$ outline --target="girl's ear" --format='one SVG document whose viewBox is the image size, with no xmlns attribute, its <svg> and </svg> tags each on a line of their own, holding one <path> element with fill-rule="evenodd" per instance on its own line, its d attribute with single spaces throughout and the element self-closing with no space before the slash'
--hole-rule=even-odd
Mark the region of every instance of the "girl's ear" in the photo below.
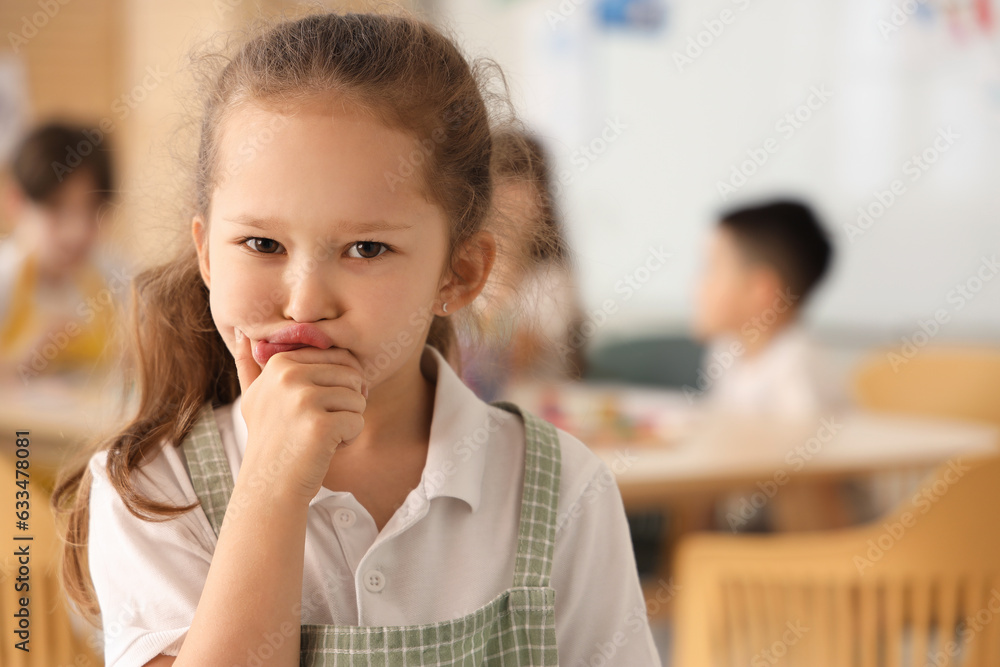
<svg viewBox="0 0 1000 667">
<path fill-rule="evenodd" d="M 439 303 L 436 309 L 436 314 L 444 316 L 452 314 L 473 301 L 483 289 L 489 276 L 496 257 L 496 239 L 490 232 L 480 230 L 456 249 L 447 274 L 449 279 L 439 289 Z M 443 312 L 442 303 L 448 303 L 448 312 Z"/>
<path fill-rule="evenodd" d="M 204 219 L 199 215 L 195 215 L 192 221 L 192 232 L 198 256 L 199 267 L 203 280 L 210 290 L 210 277 L 208 247 L 208 231 Z"/>
</svg>

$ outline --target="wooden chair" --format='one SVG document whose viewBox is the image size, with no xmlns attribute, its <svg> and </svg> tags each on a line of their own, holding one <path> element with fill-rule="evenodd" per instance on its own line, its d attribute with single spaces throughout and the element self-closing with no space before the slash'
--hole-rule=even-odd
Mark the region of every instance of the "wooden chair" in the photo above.
<svg viewBox="0 0 1000 667">
<path fill-rule="evenodd" d="M 874 356 L 862 363 L 854 376 L 854 392 L 858 403 L 867 409 L 990 422 L 1000 425 L 1000 349 L 960 348 L 929 348 L 920 349 L 909 361 L 892 360 L 887 356 L 891 353 L 899 354 L 898 350 L 888 350 Z"/>
<path fill-rule="evenodd" d="M 899 349 L 887 350 L 875 354 L 860 365 L 853 378 L 854 397 L 857 404 L 869 410 L 973 420 L 1000 425 L 1000 350 L 969 347 L 963 348 L 929 347 L 920 350 L 910 358 L 903 357 Z M 878 515 L 889 511 L 910 495 L 930 469 L 886 472 L 871 477 L 866 488 L 872 513 Z"/>
<path fill-rule="evenodd" d="M 15 460 L 5 452 L 0 458 L 0 475 L 4 488 L 0 495 L 0 516 L 4 522 L 4 550 L 0 560 L 0 626 L 4 630 L 0 648 L 0 665 L 7 667 L 65 666 L 70 667 L 98 667 L 104 663 L 87 639 L 89 626 L 77 617 L 72 616 L 58 577 L 58 554 L 60 546 L 49 504 L 50 496 L 47 490 L 32 477 L 28 477 L 29 507 L 28 531 L 19 531 L 15 525 L 15 511 L 24 510 L 16 507 L 16 468 Z M 19 620 L 14 615 L 22 608 L 21 597 L 28 597 L 29 653 L 17 649 L 14 644 L 21 640 L 13 634 Z M 14 551 L 27 545 L 29 553 L 27 580 L 30 591 L 17 591 L 15 586 L 23 575 L 20 571 L 22 565 Z M 15 536 L 30 536 L 34 539 L 29 541 L 13 540 Z M 74 628 L 74 624 L 81 627 L 78 633 Z"/>
<path fill-rule="evenodd" d="M 758 536 L 694 535 L 682 543 L 677 553 L 676 583 L 679 587 L 674 664 L 684 667 L 727 665 L 892 666 L 983 667 L 1000 665 L 1000 535 L 994 513 L 1000 505 L 1000 457 L 976 462 L 952 461 L 938 468 L 889 516 L 862 527 L 822 533 Z M 1000 423 L 1000 352 L 933 351 L 928 348 L 891 376 L 877 364 L 864 367 L 857 383 L 865 401 L 894 411 L 967 418 Z"/>
<path fill-rule="evenodd" d="M 678 599 L 675 665 L 686 666 L 777 664 L 823 666 L 927 665 L 1000 666 L 1000 535 L 992 509 L 1000 506 L 1000 459 L 991 459 L 964 472 L 965 462 L 941 469 L 921 487 L 922 495 L 887 518 L 866 527 L 826 533 L 753 536 L 696 535 L 679 547 L 677 566 Z M 966 617 L 980 618 L 981 629 L 963 627 Z M 948 649 L 957 630 L 959 648 Z M 956 664 L 951 653 L 963 653 L 964 661 Z M 972 630 L 971 641 L 960 641 Z"/>
</svg>

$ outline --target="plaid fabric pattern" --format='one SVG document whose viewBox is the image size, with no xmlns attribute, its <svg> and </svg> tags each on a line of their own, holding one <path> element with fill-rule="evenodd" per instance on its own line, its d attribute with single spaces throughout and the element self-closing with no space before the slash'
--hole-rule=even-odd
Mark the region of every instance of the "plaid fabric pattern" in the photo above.
<svg viewBox="0 0 1000 667">
<path fill-rule="evenodd" d="M 188 436 L 183 441 L 182 446 L 193 487 L 200 501 L 203 509 L 216 535 L 219 535 L 225 511 L 234 488 L 234 479 L 222 443 L 211 402 L 207 401 L 203 404 L 200 414 Z"/>
<path fill-rule="evenodd" d="M 549 585 L 555 536 L 560 470 L 560 450 L 555 427 L 511 402 L 497 401 L 491 404 L 523 417 L 526 445 L 524 483 L 521 503 L 518 548 L 512 587 L 479 609 L 460 618 L 436 623 L 410 626 L 344 626 L 305 624 L 301 626 L 300 667 L 558 667 L 555 627 L 555 591 Z M 183 444 L 194 488 L 217 535 L 234 486 L 210 403 L 206 403 L 200 419 Z"/>
</svg>

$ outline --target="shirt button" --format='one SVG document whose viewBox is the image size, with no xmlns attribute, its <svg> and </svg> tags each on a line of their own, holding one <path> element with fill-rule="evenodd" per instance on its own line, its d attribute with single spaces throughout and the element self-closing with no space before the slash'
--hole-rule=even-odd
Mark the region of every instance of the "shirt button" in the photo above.
<svg viewBox="0 0 1000 667">
<path fill-rule="evenodd" d="M 371 570 L 364 574 L 364 584 L 367 591 L 375 593 L 380 591 L 384 588 L 385 582 L 384 574 L 376 570 Z"/>
<path fill-rule="evenodd" d="M 338 526 L 346 528 L 351 526 L 355 523 L 356 517 L 355 513 L 352 510 L 340 508 L 334 514 L 334 518 Z"/>
</svg>

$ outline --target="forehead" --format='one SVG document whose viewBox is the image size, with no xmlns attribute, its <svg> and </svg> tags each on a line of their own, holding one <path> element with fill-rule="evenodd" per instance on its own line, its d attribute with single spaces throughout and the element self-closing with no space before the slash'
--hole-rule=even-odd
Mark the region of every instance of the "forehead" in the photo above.
<svg viewBox="0 0 1000 667">
<path fill-rule="evenodd" d="M 712 229 L 709 242 L 709 255 L 715 262 L 724 263 L 728 266 L 735 268 L 743 268 L 747 263 L 746 254 L 735 235 L 725 227 L 717 226 Z"/>
<path fill-rule="evenodd" d="M 237 207 L 258 215 L 285 215 L 313 217 L 326 211 L 350 218 L 393 218 L 415 206 L 429 206 L 420 183 L 420 169 L 413 168 L 409 157 L 420 145 L 412 134 L 387 126 L 359 109 L 344 105 L 303 104 L 281 109 L 246 102 L 230 112 L 220 128 L 218 157 L 212 206 Z"/>
<path fill-rule="evenodd" d="M 736 240 L 731 232 L 724 227 L 716 225 L 710 232 L 710 245 L 715 252 L 722 253 L 734 253 L 737 248 Z"/>
</svg>

